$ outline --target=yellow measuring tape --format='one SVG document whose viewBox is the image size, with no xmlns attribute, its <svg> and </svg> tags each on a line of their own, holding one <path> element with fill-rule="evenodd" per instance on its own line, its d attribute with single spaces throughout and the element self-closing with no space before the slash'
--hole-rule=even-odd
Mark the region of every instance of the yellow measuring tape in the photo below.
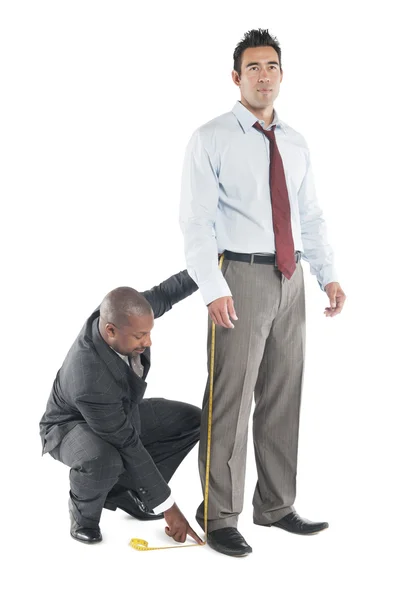
<svg viewBox="0 0 399 600">
<path fill-rule="evenodd" d="M 209 398 L 208 417 L 207 440 L 206 465 L 204 499 L 204 518 L 205 544 L 206 544 L 208 529 L 208 513 L 209 491 L 210 460 L 211 448 L 212 419 L 213 401 L 214 366 L 215 352 L 216 326 L 212 321 L 211 338 L 211 346 L 210 367 L 209 380 L 210 378 Z M 147 541 L 139 538 L 132 538 L 128 544 L 137 551 L 147 551 L 167 549 L 179 549 L 191 547 L 200 547 L 198 543 L 172 546 L 166 546 L 150 547 Z M 222 254 L 219 261 L 219 268 L 221 268 L 224 260 L 224 255 Z"/>
</svg>

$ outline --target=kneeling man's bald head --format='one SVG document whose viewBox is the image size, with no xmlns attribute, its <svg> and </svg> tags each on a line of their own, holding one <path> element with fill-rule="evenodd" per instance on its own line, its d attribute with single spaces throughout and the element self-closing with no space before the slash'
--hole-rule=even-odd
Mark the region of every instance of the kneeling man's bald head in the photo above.
<svg viewBox="0 0 399 600">
<path fill-rule="evenodd" d="M 107 294 L 103 300 L 100 307 L 100 317 L 107 321 L 119 326 L 126 325 L 129 317 L 142 316 L 152 314 L 152 310 L 151 306 L 144 296 L 134 289 L 129 287 L 118 287 Z"/>
<path fill-rule="evenodd" d="M 153 327 L 154 319 L 153 312 L 151 306 L 144 296 L 131 287 L 118 287 L 107 294 L 100 305 L 100 320 L 99 327 L 101 335 L 108 345 L 121 354 L 125 355 L 132 356 L 142 353 L 147 347 L 151 346 L 150 333 Z"/>
</svg>

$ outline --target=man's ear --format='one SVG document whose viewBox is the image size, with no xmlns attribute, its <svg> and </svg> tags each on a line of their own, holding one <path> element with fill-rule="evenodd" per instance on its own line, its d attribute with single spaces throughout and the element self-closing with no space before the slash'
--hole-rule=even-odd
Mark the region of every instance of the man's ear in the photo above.
<svg viewBox="0 0 399 600">
<path fill-rule="evenodd" d="M 105 329 L 107 333 L 110 338 L 115 338 L 116 330 L 116 329 L 115 325 L 111 323 L 108 323 L 105 325 Z"/>
<path fill-rule="evenodd" d="M 233 70 L 232 73 L 232 78 L 235 85 L 240 86 L 240 76 L 237 71 Z"/>
</svg>

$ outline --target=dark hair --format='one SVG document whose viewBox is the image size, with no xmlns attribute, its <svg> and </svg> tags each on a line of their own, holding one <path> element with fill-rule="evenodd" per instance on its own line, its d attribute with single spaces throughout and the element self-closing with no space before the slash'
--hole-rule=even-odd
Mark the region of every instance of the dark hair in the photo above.
<svg viewBox="0 0 399 600">
<path fill-rule="evenodd" d="M 270 35 L 268 31 L 269 30 L 261 29 L 247 31 L 242 40 L 237 45 L 233 53 L 234 69 L 240 76 L 241 74 L 242 56 L 245 50 L 249 48 L 268 46 L 272 47 L 277 53 L 281 69 L 281 50 L 277 38 Z"/>
</svg>

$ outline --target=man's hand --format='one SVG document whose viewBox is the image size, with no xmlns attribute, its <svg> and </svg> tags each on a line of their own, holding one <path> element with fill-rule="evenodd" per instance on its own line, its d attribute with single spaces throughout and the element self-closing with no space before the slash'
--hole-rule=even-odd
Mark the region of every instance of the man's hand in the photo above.
<svg viewBox="0 0 399 600">
<path fill-rule="evenodd" d="M 328 317 L 334 317 L 342 311 L 346 298 L 345 294 L 340 286 L 338 282 L 331 282 L 325 286 L 325 291 L 329 297 L 330 303 L 330 307 L 326 307 L 324 314 Z"/>
<path fill-rule="evenodd" d="M 231 296 L 225 296 L 227 297 L 222 297 L 215 300 L 208 305 L 208 310 L 210 317 L 215 324 L 222 326 L 226 328 L 234 328 L 234 326 L 230 319 L 237 320 L 238 318 L 235 312 L 233 300 Z"/>
<path fill-rule="evenodd" d="M 187 535 L 191 536 L 198 544 L 203 545 L 204 543 L 193 530 L 184 516 L 176 504 L 175 502 L 172 507 L 164 512 L 164 517 L 167 523 L 167 527 L 165 529 L 166 534 L 171 537 L 177 542 L 185 543 Z"/>
</svg>

